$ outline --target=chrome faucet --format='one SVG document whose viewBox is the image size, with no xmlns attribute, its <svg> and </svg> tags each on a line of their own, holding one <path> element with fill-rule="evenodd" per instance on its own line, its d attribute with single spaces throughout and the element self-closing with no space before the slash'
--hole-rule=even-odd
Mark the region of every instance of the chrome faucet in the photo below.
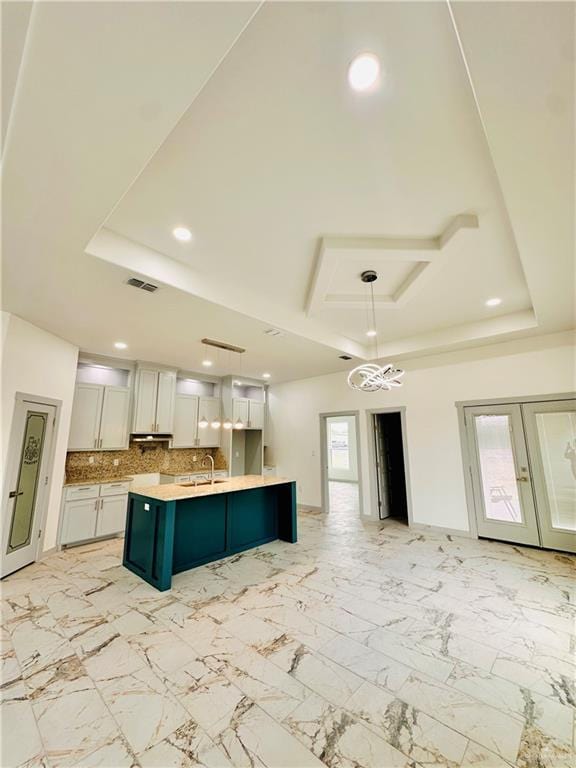
<svg viewBox="0 0 576 768">
<path fill-rule="evenodd" d="M 214 464 L 214 459 L 211 454 L 206 454 L 202 460 L 201 465 L 205 463 L 206 459 L 208 459 L 210 463 L 211 467 L 211 475 L 210 479 L 211 485 L 214 485 L 214 471 L 215 473 Z"/>
</svg>

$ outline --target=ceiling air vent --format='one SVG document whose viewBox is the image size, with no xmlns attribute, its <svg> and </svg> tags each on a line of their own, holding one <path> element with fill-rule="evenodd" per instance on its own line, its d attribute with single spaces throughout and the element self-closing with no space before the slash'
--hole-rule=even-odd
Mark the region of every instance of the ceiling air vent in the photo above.
<svg viewBox="0 0 576 768">
<path fill-rule="evenodd" d="M 266 330 L 265 329 L 264 334 L 273 337 L 284 336 L 285 334 L 280 330 L 276 328 L 270 328 Z"/>
<path fill-rule="evenodd" d="M 340 359 L 347 361 L 351 360 L 352 358 L 351 356 L 344 354 L 342 355 L 340 355 L 339 358 Z"/>
<path fill-rule="evenodd" d="M 155 292 L 159 287 L 153 284 L 148 283 L 140 279 L 132 277 L 128 279 L 127 284 L 136 288 L 144 290 L 148 292 Z"/>
</svg>

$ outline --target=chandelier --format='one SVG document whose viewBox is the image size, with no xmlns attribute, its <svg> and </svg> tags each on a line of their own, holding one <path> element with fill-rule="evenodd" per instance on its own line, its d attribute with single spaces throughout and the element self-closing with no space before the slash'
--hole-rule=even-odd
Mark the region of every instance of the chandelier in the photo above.
<svg viewBox="0 0 576 768">
<path fill-rule="evenodd" d="M 381 366 L 374 363 L 363 363 L 350 371 L 348 375 L 348 385 L 353 389 L 368 392 L 375 392 L 381 390 L 390 390 L 394 387 L 402 386 L 401 379 L 405 372 L 401 369 L 397 368 L 391 362 Z M 375 303 L 374 298 L 373 283 L 377 280 L 378 276 L 374 270 L 366 270 L 361 273 L 360 277 L 363 283 L 367 283 L 370 288 L 371 311 L 372 317 L 372 326 L 366 334 L 375 338 L 375 358 L 378 359 L 378 344 L 376 326 Z"/>
</svg>

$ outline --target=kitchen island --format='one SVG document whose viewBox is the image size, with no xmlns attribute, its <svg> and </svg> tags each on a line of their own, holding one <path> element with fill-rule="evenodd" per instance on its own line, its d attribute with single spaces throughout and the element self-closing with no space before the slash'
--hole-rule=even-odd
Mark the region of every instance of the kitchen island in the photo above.
<svg viewBox="0 0 576 768">
<path fill-rule="evenodd" d="M 293 543 L 297 541 L 296 496 L 296 483 L 284 478 L 255 475 L 247 475 L 196 485 L 192 483 L 168 484 L 139 488 L 137 493 L 129 493 L 124 550 L 123 565 L 161 591 L 170 589 L 172 575 L 278 539 Z"/>
</svg>

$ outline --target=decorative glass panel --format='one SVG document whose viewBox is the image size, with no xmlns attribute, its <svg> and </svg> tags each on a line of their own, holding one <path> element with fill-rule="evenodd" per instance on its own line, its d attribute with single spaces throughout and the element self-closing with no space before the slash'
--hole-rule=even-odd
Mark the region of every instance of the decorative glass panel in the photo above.
<svg viewBox="0 0 576 768">
<path fill-rule="evenodd" d="M 546 412 L 536 414 L 536 422 L 549 505 L 552 528 L 576 531 L 576 412 Z"/>
<path fill-rule="evenodd" d="M 47 418 L 48 414 L 28 411 L 26 421 L 17 485 L 15 491 L 12 518 L 7 552 L 9 553 L 28 545 L 31 538 L 34 518 L 34 514 Z"/>
<path fill-rule="evenodd" d="M 330 464 L 333 469 L 346 470 L 350 469 L 349 445 L 349 425 L 345 420 L 340 422 L 329 422 L 329 438 Z"/>
<path fill-rule="evenodd" d="M 510 431 L 510 420 L 508 415 L 483 415 L 474 417 L 480 464 L 480 470 L 486 519 L 509 523 L 522 523 L 522 515 L 516 478 L 516 471 Z"/>
</svg>

